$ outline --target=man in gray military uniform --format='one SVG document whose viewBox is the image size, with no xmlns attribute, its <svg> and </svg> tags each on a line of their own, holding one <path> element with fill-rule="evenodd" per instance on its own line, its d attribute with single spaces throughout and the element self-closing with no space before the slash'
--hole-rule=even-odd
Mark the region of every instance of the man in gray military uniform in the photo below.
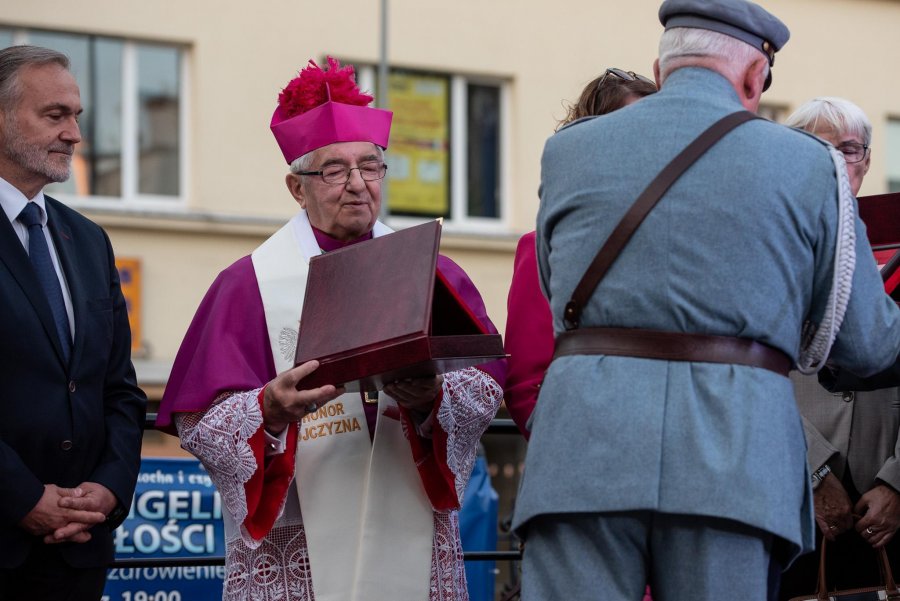
<svg viewBox="0 0 900 601">
<path fill-rule="evenodd" d="M 666 28 L 654 68 L 661 92 L 609 115 L 580 121 L 550 137 L 543 154 L 537 246 L 541 282 L 550 300 L 558 339 L 556 356 L 547 373 L 531 424 L 532 435 L 513 525 L 526 539 L 523 569 L 523 599 L 568 599 L 635 600 L 649 581 L 655 600 L 766 599 L 781 567 L 813 546 L 814 523 L 803 433 L 787 371 L 793 362 L 812 372 L 830 354 L 831 361 L 866 376 L 893 363 L 900 348 L 900 311 L 885 293 L 862 226 L 854 213 L 844 161 L 816 138 L 760 119 L 744 123 L 724 136 L 679 178 L 644 220 L 574 321 L 565 312 L 576 286 L 622 216 L 664 166 L 714 122 L 740 110 L 756 111 L 770 79 L 775 54 L 790 37 L 786 26 L 759 6 L 742 0 L 666 0 L 658 13 Z M 564 352 L 559 340 L 577 340 L 567 328 L 587 335 L 584 352 Z"/>
</svg>

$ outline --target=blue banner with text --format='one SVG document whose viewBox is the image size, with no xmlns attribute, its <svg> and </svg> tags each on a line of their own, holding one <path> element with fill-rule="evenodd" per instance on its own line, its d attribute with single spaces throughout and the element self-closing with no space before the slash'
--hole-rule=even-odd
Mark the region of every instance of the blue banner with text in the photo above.
<svg viewBox="0 0 900 601">
<path fill-rule="evenodd" d="M 204 467 L 196 459 L 158 458 L 143 458 L 133 501 L 127 518 L 115 533 L 116 559 L 189 558 L 223 557 L 225 552 L 221 499 Z M 102 601 L 217 601 L 222 598 L 223 566 L 171 565 L 160 567 L 119 567 L 110 569 Z"/>
</svg>

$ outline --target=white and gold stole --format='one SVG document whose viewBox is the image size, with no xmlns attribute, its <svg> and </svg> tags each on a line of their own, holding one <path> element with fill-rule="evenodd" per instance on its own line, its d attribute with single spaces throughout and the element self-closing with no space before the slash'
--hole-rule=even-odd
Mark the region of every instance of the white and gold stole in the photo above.
<svg viewBox="0 0 900 601">
<path fill-rule="evenodd" d="M 400 421 L 384 414 L 391 406 L 396 413 L 396 401 L 380 393 L 374 442 L 370 438 L 360 393 L 344 394 L 301 421 L 296 456 L 295 477 L 308 546 L 314 593 L 316 601 L 422 601 L 429 598 L 434 519 L 432 509 L 416 468 Z M 321 253 L 304 210 L 251 254 L 263 305 L 271 348 L 277 373 L 292 368 L 296 338 L 306 286 L 309 258 Z M 373 231 L 376 237 L 392 231 L 378 221 Z"/>
</svg>

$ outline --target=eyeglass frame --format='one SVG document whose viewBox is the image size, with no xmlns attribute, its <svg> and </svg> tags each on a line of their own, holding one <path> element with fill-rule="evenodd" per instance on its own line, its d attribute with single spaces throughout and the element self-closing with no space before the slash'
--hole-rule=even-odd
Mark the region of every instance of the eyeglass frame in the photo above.
<svg viewBox="0 0 900 601">
<path fill-rule="evenodd" d="M 617 68 L 607 68 L 603 75 L 598 82 L 597 86 L 598 90 L 606 80 L 609 75 L 611 74 L 623 81 L 641 81 L 645 83 L 648 83 L 656 87 L 656 82 L 644 76 L 631 71 L 627 71 Z"/>
<path fill-rule="evenodd" d="M 855 164 L 861 162 L 866 159 L 869 153 L 870 148 L 868 144 L 864 144 L 856 142 L 848 141 L 850 142 L 844 142 L 835 148 L 843 154 L 846 164 Z M 846 153 L 842 148 L 850 145 L 862 147 L 862 155 L 859 159 L 853 160 L 849 160 Z"/>
<path fill-rule="evenodd" d="M 330 182 L 325 179 L 324 169 L 313 171 L 299 171 L 294 174 L 304 176 L 310 176 L 317 175 L 321 177 L 323 182 L 329 185 L 345 185 L 350 181 L 353 170 L 357 170 L 360 176 L 363 181 L 381 181 L 386 175 L 388 166 L 385 162 L 377 160 L 371 160 L 369 161 L 364 161 L 363 164 L 370 163 L 376 163 L 380 164 L 380 176 L 370 179 L 363 176 L 363 172 L 360 166 L 352 167 L 347 167 L 346 178 L 343 182 Z"/>
</svg>

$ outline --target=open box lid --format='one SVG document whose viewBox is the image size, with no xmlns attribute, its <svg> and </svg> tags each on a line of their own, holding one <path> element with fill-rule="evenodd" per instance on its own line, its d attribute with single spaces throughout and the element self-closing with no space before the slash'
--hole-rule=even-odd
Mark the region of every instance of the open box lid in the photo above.
<svg viewBox="0 0 900 601">
<path fill-rule="evenodd" d="M 867 237 L 872 247 L 885 284 L 885 290 L 896 300 L 900 300 L 900 240 L 900 193 L 887 193 L 889 194 L 871 195 L 858 198 L 859 214 L 867 229 Z"/>
</svg>

